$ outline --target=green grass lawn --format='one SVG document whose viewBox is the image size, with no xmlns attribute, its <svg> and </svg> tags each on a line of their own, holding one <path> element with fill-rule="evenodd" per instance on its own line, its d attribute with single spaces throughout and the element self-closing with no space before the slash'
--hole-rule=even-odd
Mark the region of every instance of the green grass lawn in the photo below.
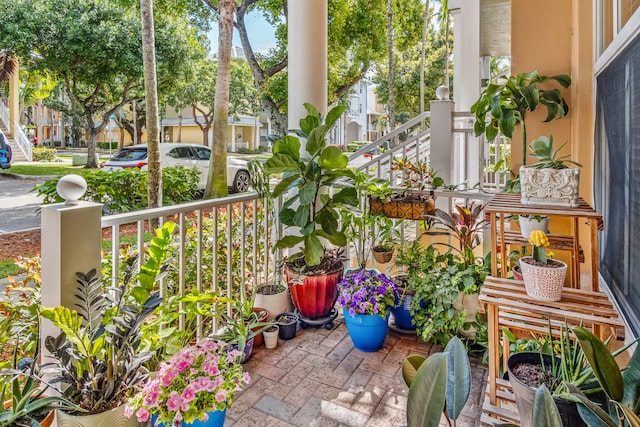
<svg viewBox="0 0 640 427">
<path fill-rule="evenodd" d="M 2 260 L 4 261 L 0 261 L 0 278 L 5 278 L 8 276 L 14 276 L 18 274 L 19 270 L 19 269 L 15 264 L 13 260 Z"/>
<path fill-rule="evenodd" d="M 70 164 L 52 163 L 50 164 L 40 164 L 18 165 L 13 165 L 8 169 L 5 172 L 13 173 L 22 175 L 37 176 L 57 176 L 71 174 L 83 169 L 85 166 L 73 166 Z"/>
</svg>

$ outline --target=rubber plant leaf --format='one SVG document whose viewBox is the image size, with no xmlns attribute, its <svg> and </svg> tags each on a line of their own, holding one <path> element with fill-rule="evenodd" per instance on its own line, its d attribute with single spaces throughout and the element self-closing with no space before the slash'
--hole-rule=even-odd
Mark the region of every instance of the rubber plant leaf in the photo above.
<svg viewBox="0 0 640 427">
<path fill-rule="evenodd" d="M 438 427 L 440 424 L 441 415 L 444 409 L 447 378 L 447 355 L 444 353 L 437 353 L 430 356 L 422 365 L 418 370 L 409 390 L 407 406 L 407 417 L 408 427 Z"/>
<path fill-rule="evenodd" d="M 445 354 L 447 354 L 447 364 L 448 368 L 446 392 L 446 408 L 447 414 L 450 419 L 456 420 L 463 409 L 468 399 L 471 388 L 471 372 L 466 350 L 459 338 L 453 337 L 445 347 Z"/>
<path fill-rule="evenodd" d="M 402 375 L 405 382 L 410 387 L 412 383 L 420 366 L 424 363 L 426 359 L 424 356 L 416 355 L 410 355 L 404 359 L 402 367 Z"/>
<path fill-rule="evenodd" d="M 588 361 L 593 370 L 595 376 L 604 391 L 610 399 L 618 402 L 622 401 L 624 394 L 624 385 L 621 372 L 614 358 L 611 353 L 604 344 L 593 333 L 582 327 L 577 327 L 573 330 Z"/>
<path fill-rule="evenodd" d="M 558 409 L 553 399 L 547 388 L 542 384 L 536 391 L 533 404 L 533 417 L 536 427 L 561 427 L 563 426 Z"/>
<path fill-rule="evenodd" d="M 624 396 L 622 402 L 637 413 L 640 406 L 640 351 L 635 350 L 627 366 L 622 375 L 625 386 Z"/>
<path fill-rule="evenodd" d="M 583 421 L 588 425 L 592 427 L 617 427 L 617 423 L 611 418 L 609 414 L 602 409 L 599 405 L 591 401 L 582 391 L 572 384 L 565 382 L 570 394 L 571 400 L 576 402 L 578 412 Z"/>
</svg>

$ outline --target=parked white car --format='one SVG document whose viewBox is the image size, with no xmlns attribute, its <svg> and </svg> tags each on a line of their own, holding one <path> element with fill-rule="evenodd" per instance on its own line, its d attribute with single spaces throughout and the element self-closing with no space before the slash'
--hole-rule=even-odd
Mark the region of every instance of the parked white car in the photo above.
<svg viewBox="0 0 640 427">
<path fill-rule="evenodd" d="M 202 145 L 186 143 L 159 143 L 160 153 L 160 160 L 162 168 L 180 166 L 197 168 L 200 172 L 199 188 L 204 189 L 208 175 L 211 152 L 210 148 Z M 139 144 L 123 148 L 111 157 L 108 161 L 101 165 L 101 169 L 108 171 L 129 168 L 139 168 L 147 171 L 148 153 L 146 144 Z M 227 178 L 230 191 L 235 193 L 248 191 L 250 184 L 250 176 L 246 161 L 240 159 L 227 157 Z"/>
</svg>

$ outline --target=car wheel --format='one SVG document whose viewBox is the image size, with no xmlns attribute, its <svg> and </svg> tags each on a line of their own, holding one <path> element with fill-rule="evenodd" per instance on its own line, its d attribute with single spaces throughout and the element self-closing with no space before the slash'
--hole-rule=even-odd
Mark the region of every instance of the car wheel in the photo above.
<svg viewBox="0 0 640 427">
<path fill-rule="evenodd" d="M 232 188 L 232 192 L 236 193 L 240 192 L 244 192 L 248 191 L 250 184 L 250 176 L 247 171 L 241 170 L 236 173 L 233 184 Z"/>
</svg>

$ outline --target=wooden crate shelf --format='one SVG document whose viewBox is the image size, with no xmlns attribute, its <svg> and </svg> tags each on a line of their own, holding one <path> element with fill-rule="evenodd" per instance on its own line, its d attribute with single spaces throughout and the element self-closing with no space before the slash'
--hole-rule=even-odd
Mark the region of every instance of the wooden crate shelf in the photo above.
<svg viewBox="0 0 640 427">
<path fill-rule="evenodd" d="M 590 290 L 598 291 L 598 274 L 597 231 L 603 228 L 602 215 L 597 212 L 581 198 L 579 208 L 563 208 L 555 206 L 534 206 L 520 204 L 520 194 L 499 193 L 485 207 L 485 215 L 491 229 L 492 275 L 498 276 L 498 259 L 505 261 L 507 257 L 507 244 L 528 245 L 527 241 L 517 232 L 508 228 L 506 224 L 511 216 L 518 215 L 540 215 L 564 217 L 570 219 L 571 229 L 571 234 L 567 236 L 550 234 L 551 248 L 569 251 L 571 255 L 571 275 L 569 283 L 572 287 L 580 287 L 580 263 L 585 261 L 585 255 L 580 246 L 579 226 L 581 221 L 585 221 L 590 227 L 590 238 L 591 248 L 590 255 L 591 285 Z M 501 277 L 507 277 L 507 268 L 500 268 Z"/>
<path fill-rule="evenodd" d="M 519 425 L 520 421 L 513 395 L 511 386 L 508 380 L 496 379 L 496 389 L 497 399 L 495 404 L 491 404 L 488 384 L 487 387 L 485 397 L 483 404 L 483 412 L 481 416 L 481 426 L 493 427 L 495 423 L 511 423 Z"/>
<path fill-rule="evenodd" d="M 570 327 L 581 325 L 588 328 L 603 340 L 612 335 L 616 338 L 624 335 L 624 324 L 606 294 L 601 292 L 568 288 L 563 288 L 562 299 L 557 302 L 545 302 L 529 297 L 526 293 L 523 282 L 514 280 L 489 276 L 485 281 L 479 297 L 482 311 L 487 312 L 488 334 L 488 357 L 489 375 L 487 389 L 487 395 L 483 409 L 489 419 L 493 418 L 505 421 L 509 411 L 515 411 L 515 406 L 506 404 L 510 401 L 510 389 L 500 377 L 500 350 L 502 346 L 503 365 L 510 354 L 508 343 L 502 343 L 502 329 L 506 328 L 515 333 L 528 334 L 547 334 L 551 323 L 553 335 L 558 336 L 560 327 L 566 323 Z"/>
</svg>

